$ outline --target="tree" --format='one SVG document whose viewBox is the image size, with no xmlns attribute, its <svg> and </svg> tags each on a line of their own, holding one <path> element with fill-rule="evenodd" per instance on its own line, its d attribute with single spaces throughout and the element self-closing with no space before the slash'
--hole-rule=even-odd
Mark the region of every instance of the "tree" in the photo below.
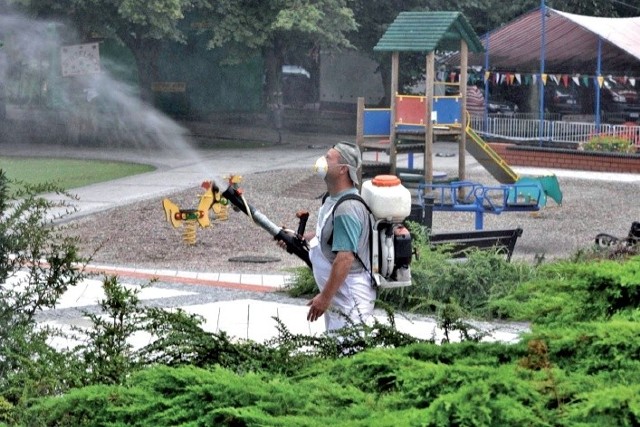
<svg viewBox="0 0 640 427">
<path fill-rule="evenodd" d="M 540 5 L 540 0 L 521 0 L 514 2 L 504 2 L 500 0 L 354 0 L 351 5 L 358 24 L 358 30 L 348 34 L 349 40 L 359 49 L 378 63 L 386 93 L 390 87 L 390 61 L 388 53 L 373 52 L 374 47 L 400 12 L 407 11 L 461 11 L 479 36 L 503 25 Z M 597 16 L 617 17 L 637 15 L 640 8 L 629 4 L 631 2 L 611 2 L 607 0 L 577 0 L 555 1 L 549 0 L 546 5 L 568 12 Z M 400 86 L 413 83 L 423 78 L 424 72 L 424 54 L 405 54 L 400 56 Z M 387 106 L 390 94 L 385 94 Z"/>
<path fill-rule="evenodd" d="M 315 56 L 321 48 L 348 48 L 353 47 L 346 36 L 347 32 L 355 30 L 356 26 L 352 10 L 347 6 L 347 0 L 276 0 L 267 2 L 258 0 L 218 0 L 214 5 L 209 16 L 211 39 L 208 46 L 212 48 L 224 46 L 229 49 L 230 55 L 228 59 L 230 63 L 239 62 L 252 55 L 261 54 L 265 62 L 265 101 L 272 111 L 279 112 L 282 105 L 281 73 L 286 55 L 300 46 L 308 46 L 309 55 Z M 278 118 L 276 113 L 276 127 Z"/>
<path fill-rule="evenodd" d="M 6 0 L 10 3 L 19 3 L 22 9 L 39 18 L 57 18 L 66 20 L 78 30 L 80 37 L 86 40 L 95 37 L 117 39 L 129 48 L 136 60 L 142 99 L 147 101 L 151 100 L 151 84 L 158 76 L 157 60 L 162 42 L 167 40 L 184 43 L 186 39 L 180 25 L 186 14 L 194 9 L 206 9 L 209 4 L 207 0 L 75 0 L 61 3 L 45 0 Z"/>
</svg>

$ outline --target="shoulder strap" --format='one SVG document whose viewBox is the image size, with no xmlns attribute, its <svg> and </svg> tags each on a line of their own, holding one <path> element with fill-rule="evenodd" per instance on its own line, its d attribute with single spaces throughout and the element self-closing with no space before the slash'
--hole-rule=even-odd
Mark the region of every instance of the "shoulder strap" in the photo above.
<svg viewBox="0 0 640 427">
<path fill-rule="evenodd" d="M 373 237 L 371 231 L 372 226 L 371 221 L 371 216 L 373 214 L 370 208 L 364 200 L 359 194 L 350 193 L 343 196 L 337 201 L 332 210 L 331 215 L 333 221 L 336 209 L 342 203 L 349 200 L 354 200 L 358 201 L 363 204 L 369 213 L 369 222 L 370 220 L 369 229 L 369 245 L 370 255 L 372 254 L 373 246 Z M 354 256 L 361 264 L 365 270 L 370 276 L 372 285 L 376 286 L 377 283 L 373 274 L 372 269 L 370 270 L 359 256 L 357 252 L 354 252 Z M 332 245 L 333 233 L 333 229 L 332 232 L 328 239 L 328 243 Z"/>
<path fill-rule="evenodd" d="M 338 206 L 342 203 L 349 200 L 356 200 L 362 203 L 370 214 L 372 213 L 371 209 L 369 207 L 362 197 L 358 194 L 354 193 L 350 193 L 343 196 L 337 201 L 332 210 L 332 216 L 335 215 L 335 212 Z"/>
</svg>

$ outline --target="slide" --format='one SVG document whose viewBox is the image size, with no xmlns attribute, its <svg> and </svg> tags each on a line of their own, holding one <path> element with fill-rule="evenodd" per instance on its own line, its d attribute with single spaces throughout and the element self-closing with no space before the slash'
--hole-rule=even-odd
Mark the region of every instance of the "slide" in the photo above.
<svg viewBox="0 0 640 427">
<path fill-rule="evenodd" d="M 518 179 L 518 174 L 512 170 L 510 166 L 469 126 L 465 131 L 470 138 L 467 140 L 466 149 L 496 180 L 503 184 L 514 184 Z"/>
</svg>

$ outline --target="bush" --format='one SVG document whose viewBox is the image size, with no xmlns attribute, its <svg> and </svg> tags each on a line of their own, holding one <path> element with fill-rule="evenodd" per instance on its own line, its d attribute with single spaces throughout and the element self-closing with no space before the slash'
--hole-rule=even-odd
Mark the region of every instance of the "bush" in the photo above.
<svg viewBox="0 0 640 427">
<path fill-rule="evenodd" d="M 580 148 L 585 151 L 613 152 L 616 153 L 635 153 L 636 149 L 631 140 L 622 136 L 600 135 L 591 138 L 585 143 L 581 144 Z"/>
<path fill-rule="evenodd" d="M 398 309 L 417 311 L 425 313 L 435 313 L 445 304 L 455 303 L 462 311 L 472 315 L 484 317 L 488 314 L 487 305 L 490 300 L 510 293 L 515 286 L 534 277 L 536 268 L 521 262 L 507 262 L 503 254 L 496 251 L 472 249 L 468 251 L 466 260 L 462 262 L 452 259 L 446 246 L 433 250 L 430 246 L 426 237 L 422 231 L 413 229 L 414 243 L 418 256 L 411 264 L 413 285 L 407 288 L 383 290 L 378 294 L 380 299 Z"/>
<path fill-rule="evenodd" d="M 634 256 L 623 262 L 610 260 L 590 263 L 563 261 L 539 268 L 537 279 L 521 284 L 510 294 L 490 301 L 490 310 L 493 315 L 520 320 L 530 320 L 542 325 L 560 325 L 577 322 L 609 320 L 612 316 L 631 312 L 640 305 L 640 256 Z"/>
<path fill-rule="evenodd" d="M 53 395 L 63 392 L 75 384 L 74 373 L 74 361 L 52 348 L 48 343 L 51 330 L 37 327 L 37 316 L 40 311 L 54 307 L 60 297 L 68 288 L 76 285 L 83 277 L 81 266 L 82 260 L 77 253 L 76 240 L 63 237 L 61 228 L 54 223 L 56 216 L 52 214 L 54 209 L 70 210 L 72 197 L 49 184 L 29 185 L 12 181 L 0 169 L 0 284 L 0 343 L 0 400 L 5 411 L 7 404 L 14 405 L 16 412 L 34 396 Z M 57 191 L 59 201 L 43 198 L 40 193 Z M 0 420 L 6 419 L 10 414 L 0 415 Z"/>
</svg>

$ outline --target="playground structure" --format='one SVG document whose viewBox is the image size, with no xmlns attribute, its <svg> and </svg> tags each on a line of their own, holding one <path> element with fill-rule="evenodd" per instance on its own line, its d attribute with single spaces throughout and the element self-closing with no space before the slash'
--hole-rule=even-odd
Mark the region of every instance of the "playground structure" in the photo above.
<svg viewBox="0 0 640 427">
<path fill-rule="evenodd" d="M 274 224 L 268 217 L 252 206 L 245 200 L 243 188 L 238 187 L 243 178 L 238 175 L 231 175 L 225 178 L 228 184 L 225 190 L 221 191 L 214 181 L 204 181 L 201 186 L 205 189 L 205 193 L 199 196 L 199 203 L 197 208 L 182 209 L 176 204 L 167 198 L 163 199 L 162 203 L 167 221 L 171 223 L 174 229 L 184 225 L 183 240 L 187 245 L 194 245 L 196 241 L 196 233 L 198 226 L 206 228 L 211 226 L 209 211 L 214 212 L 214 221 L 227 221 L 229 216 L 228 212 L 230 205 L 244 213 L 256 224 L 273 236 L 275 240 L 284 242 L 288 253 L 296 255 L 311 268 L 311 263 L 309 259 L 309 246 L 303 237 L 309 216 L 308 211 L 298 211 L 295 216 L 300 220 L 297 231 L 289 230 Z"/>
<path fill-rule="evenodd" d="M 214 221 L 224 221 L 228 220 L 229 201 L 222 196 L 220 190 L 214 181 L 205 181 L 200 186 L 206 190 L 203 194 L 199 196 L 199 202 L 197 208 L 192 208 L 182 209 L 168 198 L 163 199 L 162 204 L 168 222 L 175 228 L 184 227 L 183 236 L 183 241 L 191 246 L 196 243 L 197 227 L 206 228 L 211 226 L 209 210 L 214 213 Z M 236 185 L 241 181 L 242 177 L 238 176 L 232 176 L 228 178 L 230 185 Z"/>
<path fill-rule="evenodd" d="M 475 212 L 475 230 L 482 230 L 484 225 L 484 214 L 488 213 L 498 215 L 504 212 L 535 212 L 546 206 L 548 196 L 559 204 L 563 201 L 555 175 L 545 177 L 537 178 L 526 178 L 515 184 L 504 184 L 497 186 L 489 186 L 467 181 L 457 181 L 446 184 L 419 184 L 418 189 L 418 199 L 421 206 L 430 205 L 433 211 L 468 212 Z"/>
<path fill-rule="evenodd" d="M 532 177 L 520 177 L 471 127 L 466 107 L 468 51 L 480 53 L 484 50 L 481 42 L 464 16 L 458 12 L 401 12 L 374 47 L 374 51 L 391 52 L 392 66 L 390 108 L 365 108 L 364 98 L 358 98 L 356 140 L 363 153 L 367 151 L 386 152 L 389 156 L 388 172 L 402 177 L 403 172 L 422 175 L 418 189 L 419 202 L 424 210 L 427 193 L 433 193 L 433 210 L 472 211 L 476 213 L 476 229 L 482 229 L 484 213 L 498 214 L 509 211 L 537 211 L 546 205 L 547 196 L 552 197 L 559 205 L 563 200 L 556 176 Z M 426 87 L 424 96 L 398 94 L 399 52 L 426 52 Z M 433 144 L 435 137 L 458 141 L 458 181 L 447 184 L 434 184 L 433 157 Z M 446 51 L 460 51 L 460 82 L 440 82 L 435 80 L 435 50 Z M 492 187 L 466 181 L 465 157 L 467 151 L 502 185 Z M 434 96 L 434 85 L 458 85 L 456 96 Z M 408 171 L 397 167 L 397 153 L 408 153 Z M 424 153 L 422 170 L 413 167 L 413 153 Z M 379 167 L 380 163 L 363 162 L 363 169 Z"/>
</svg>

